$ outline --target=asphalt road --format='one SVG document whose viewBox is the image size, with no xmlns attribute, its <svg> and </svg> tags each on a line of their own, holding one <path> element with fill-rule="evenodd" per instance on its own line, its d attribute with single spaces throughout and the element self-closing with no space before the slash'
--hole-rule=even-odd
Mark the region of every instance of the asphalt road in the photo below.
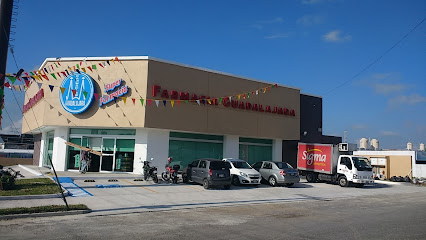
<svg viewBox="0 0 426 240">
<path fill-rule="evenodd" d="M 381 195 L 362 197 L 354 197 L 343 199 L 325 199 L 301 201 L 284 203 L 267 203 L 233 206 L 206 207 L 165 211 L 120 214 L 99 216 L 90 214 L 55 217 L 31 218 L 0 221 L 0 233 L 1 239 L 150 239 L 426 239 L 426 187 L 424 191 L 412 193 Z"/>
</svg>

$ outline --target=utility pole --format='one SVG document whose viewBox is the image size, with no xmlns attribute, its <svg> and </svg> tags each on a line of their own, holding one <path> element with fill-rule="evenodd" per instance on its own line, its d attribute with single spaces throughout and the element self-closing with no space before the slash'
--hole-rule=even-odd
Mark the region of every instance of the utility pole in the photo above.
<svg viewBox="0 0 426 240">
<path fill-rule="evenodd" d="M 4 104 L 4 87 L 6 70 L 7 60 L 8 49 L 12 15 L 13 4 L 13 0 L 0 0 L 0 128 L 1 130 L 2 111 Z"/>
</svg>

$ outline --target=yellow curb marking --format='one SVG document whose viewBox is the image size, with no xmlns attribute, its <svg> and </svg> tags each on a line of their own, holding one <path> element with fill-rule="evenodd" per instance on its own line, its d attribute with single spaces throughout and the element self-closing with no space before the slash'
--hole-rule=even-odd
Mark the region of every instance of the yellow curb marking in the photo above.
<svg viewBox="0 0 426 240">
<path fill-rule="evenodd" d="M 159 193 L 155 191 L 150 189 L 137 184 L 127 181 L 123 179 L 120 180 L 134 185 L 135 185 L 147 190 L 151 191 L 155 193 Z"/>
</svg>

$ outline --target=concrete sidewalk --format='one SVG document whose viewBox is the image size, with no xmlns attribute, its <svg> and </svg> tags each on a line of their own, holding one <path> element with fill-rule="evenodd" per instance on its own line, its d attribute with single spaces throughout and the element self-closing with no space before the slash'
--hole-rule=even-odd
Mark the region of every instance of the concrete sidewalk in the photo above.
<svg viewBox="0 0 426 240">
<path fill-rule="evenodd" d="M 425 188 L 420 187 L 409 184 L 401 184 L 393 185 L 382 182 L 362 188 L 343 188 L 337 185 L 322 183 L 308 183 L 304 180 L 290 188 L 284 187 L 272 187 L 263 184 L 257 187 L 251 186 L 232 186 L 230 190 L 216 189 L 205 190 L 201 185 L 180 183 L 172 184 L 160 181 L 157 185 L 151 181 L 133 181 L 143 176 L 124 173 L 91 173 L 81 174 L 77 172 L 66 171 L 68 172 L 58 172 L 58 176 L 71 178 L 73 183 L 91 195 L 80 197 L 70 196 L 66 198 L 69 204 L 84 204 L 93 210 L 90 215 L 101 215 L 118 214 L 151 211 L 160 211 L 176 209 L 245 204 L 267 203 L 301 201 L 328 201 L 339 198 L 348 198 L 364 196 L 393 195 L 416 192 L 425 191 Z M 60 205 L 64 204 L 61 198 L 45 199 L 23 199 L 17 200 L 0 200 L 0 208 L 25 207 L 48 205 Z M 35 177 L 53 177 L 49 169 L 41 168 L 34 166 L 16 166 L 17 170 L 21 171 L 26 178 Z M 37 172 L 41 176 L 36 176 Z"/>
</svg>

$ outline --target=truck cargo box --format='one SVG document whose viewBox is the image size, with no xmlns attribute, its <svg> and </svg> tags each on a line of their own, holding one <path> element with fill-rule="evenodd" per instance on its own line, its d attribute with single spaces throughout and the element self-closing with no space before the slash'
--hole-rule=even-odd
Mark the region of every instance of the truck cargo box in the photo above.
<svg viewBox="0 0 426 240">
<path fill-rule="evenodd" d="M 298 146 L 297 169 L 302 170 L 311 171 L 315 172 L 329 174 L 334 174 L 336 171 L 336 167 L 339 155 L 339 151 L 338 147 L 331 144 L 304 143 L 303 143 L 299 143 Z"/>
</svg>

